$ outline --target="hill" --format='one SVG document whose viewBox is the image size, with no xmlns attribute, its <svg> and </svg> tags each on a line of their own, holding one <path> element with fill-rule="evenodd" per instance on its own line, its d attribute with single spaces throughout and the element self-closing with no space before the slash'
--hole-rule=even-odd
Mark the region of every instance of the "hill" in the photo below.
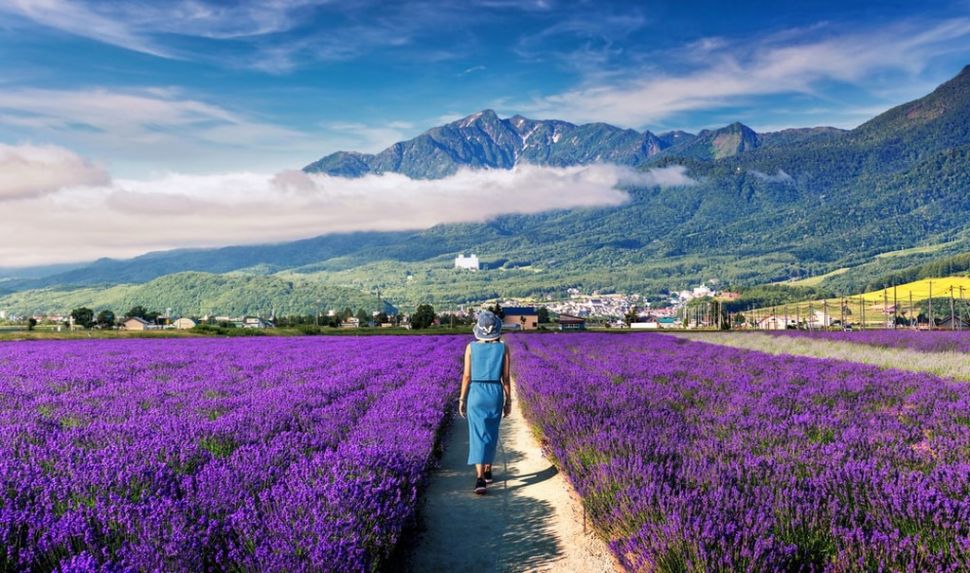
<svg viewBox="0 0 970 573">
<path fill-rule="evenodd" d="M 857 291 L 876 278 L 970 250 L 970 75 L 970 67 L 926 96 L 892 109 L 851 131 L 808 127 L 760 135 L 739 123 L 693 135 L 678 131 L 659 135 L 600 124 L 576 125 L 554 120 L 502 119 L 487 110 L 435 129 L 372 156 L 352 153 L 326 156 L 306 170 L 348 175 L 397 171 L 413 177 L 443 177 L 460 167 L 508 168 L 521 160 L 546 165 L 572 165 L 607 160 L 644 169 L 681 165 L 697 183 L 686 187 L 629 187 L 630 202 L 619 207 L 581 209 L 502 217 L 483 223 L 443 225 L 416 232 L 336 234 L 276 245 L 154 253 L 126 261 L 105 260 L 63 273 L 0 282 L 5 292 L 145 282 L 170 273 L 200 271 L 270 277 L 286 281 L 306 281 L 363 292 L 381 291 L 396 304 L 411 306 L 424 301 L 449 305 L 496 296 L 542 296 L 575 287 L 587 290 L 657 291 L 715 277 L 730 285 L 742 286 L 822 275 L 844 269 L 819 280 L 818 286 L 844 292 Z M 450 261 L 458 253 L 473 251 L 489 264 L 487 272 L 455 272 Z"/>
<path fill-rule="evenodd" d="M 19 315 L 38 313 L 65 313 L 82 306 L 98 311 L 106 309 L 120 314 L 137 305 L 145 305 L 157 311 L 164 311 L 169 308 L 177 315 L 200 316 L 208 314 L 278 316 L 297 315 L 312 315 L 319 311 L 350 309 L 380 310 L 377 297 L 351 289 L 324 285 L 304 280 L 285 280 L 280 277 L 190 272 L 167 275 L 143 284 L 126 284 L 102 287 L 36 289 L 12 294 L 0 298 L 0 308 Z M 384 302 L 382 310 L 393 311 L 394 307 Z"/>
</svg>

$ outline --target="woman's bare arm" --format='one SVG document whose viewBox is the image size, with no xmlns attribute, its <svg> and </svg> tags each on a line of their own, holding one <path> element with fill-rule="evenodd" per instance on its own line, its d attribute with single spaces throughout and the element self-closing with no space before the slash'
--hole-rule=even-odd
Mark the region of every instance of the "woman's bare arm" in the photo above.
<svg viewBox="0 0 970 573">
<path fill-rule="evenodd" d="M 502 382 L 505 396 L 504 413 L 506 417 L 510 415 L 511 411 L 511 377 L 510 372 L 511 368 L 510 349 L 506 344 L 503 362 L 502 377 Z"/>
<path fill-rule="evenodd" d="M 464 357 L 464 368 L 461 383 L 459 407 L 459 413 L 461 416 L 465 416 L 466 410 L 466 401 L 469 389 L 471 373 L 471 348 L 470 344 L 466 346 Z"/>
</svg>

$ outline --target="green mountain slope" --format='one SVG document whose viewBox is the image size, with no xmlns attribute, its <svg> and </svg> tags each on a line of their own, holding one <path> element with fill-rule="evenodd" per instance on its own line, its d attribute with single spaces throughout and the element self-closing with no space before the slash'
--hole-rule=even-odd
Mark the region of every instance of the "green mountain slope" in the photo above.
<svg viewBox="0 0 970 573">
<path fill-rule="evenodd" d="M 850 269 L 834 278 L 842 287 L 970 249 L 970 67 L 925 97 L 893 109 L 850 131 L 814 127 L 759 135 L 740 124 L 692 135 L 676 131 L 660 136 L 598 124 L 580 126 L 554 121 L 540 122 L 517 117 L 501 120 L 493 113 L 481 112 L 369 157 L 353 154 L 332 159 L 355 174 L 399 170 L 415 177 L 438 177 L 462 166 L 507 167 L 527 154 L 530 161 L 548 165 L 580 164 L 603 159 L 650 168 L 681 164 L 698 183 L 689 186 L 627 189 L 631 200 L 623 206 L 500 217 L 487 223 L 444 225 L 417 232 L 340 234 L 276 245 L 155 253 L 127 261 L 105 261 L 57 275 L 1 282 L 0 289 L 10 292 L 64 285 L 78 286 L 144 282 L 169 273 L 191 270 L 214 272 L 238 271 L 274 280 L 305 281 L 367 293 L 379 287 L 389 299 L 406 307 L 426 300 L 449 304 L 502 295 L 541 295 L 573 288 L 638 291 L 674 287 L 712 277 L 743 286 Z M 452 270 L 452 257 L 471 250 L 490 264 L 487 272 L 471 273 Z M 946 244 L 940 249 L 913 249 L 904 256 L 875 258 L 885 252 Z M 365 172 L 346 162 L 351 155 L 364 163 Z"/>
<path fill-rule="evenodd" d="M 165 276 L 143 284 L 133 285 L 124 284 L 107 287 L 59 288 L 29 290 L 0 297 L 0 308 L 19 315 L 38 313 L 51 314 L 68 312 L 74 308 L 85 306 L 97 311 L 108 309 L 120 314 L 137 305 L 144 305 L 159 312 L 170 308 L 177 315 L 201 316 L 207 314 L 281 316 L 296 314 L 313 314 L 318 310 L 341 310 L 345 308 L 379 310 L 379 304 L 376 297 L 357 290 L 332 286 L 300 279 L 287 280 L 279 277 L 185 272 Z M 391 311 L 393 307 L 383 302 L 384 310 Z"/>
</svg>

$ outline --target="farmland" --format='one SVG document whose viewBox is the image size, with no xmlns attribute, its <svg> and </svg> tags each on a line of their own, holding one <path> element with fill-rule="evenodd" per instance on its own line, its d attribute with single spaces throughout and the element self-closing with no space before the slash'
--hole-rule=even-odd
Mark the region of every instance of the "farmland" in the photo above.
<svg viewBox="0 0 970 573">
<path fill-rule="evenodd" d="M 771 315 L 782 316 L 791 321 L 808 320 L 814 313 L 823 312 L 830 318 L 824 320 L 838 321 L 842 319 L 841 312 L 844 307 L 846 324 L 864 325 L 868 327 L 883 328 L 892 324 L 894 305 L 897 310 L 896 315 L 914 318 L 921 312 L 921 303 L 932 297 L 938 303 L 952 298 L 957 305 L 956 316 L 961 316 L 965 320 L 970 319 L 962 302 L 970 298 L 970 276 L 951 276 L 917 280 L 892 287 L 857 294 L 745 310 L 745 315 L 755 320 Z M 948 303 L 942 309 L 937 305 L 935 317 L 941 319 L 951 316 Z M 810 281 L 788 284 L 793 285 L 812 286 Z"/>
<path fill-rule="evenodd" d="M 392 563 L 406 542 L 430 477 L 436 446 L 457 393 L 464 336 L 177 338 L 5 342 L 0 354 L 0 571 L 376 571 Z M 964 354 L 901 342 L 905 348 L 794 336 L 724 333 L 692 334 L 717 344 L 653 333 L 607 334 L 511 335 L 516 402 L 552 461 L 576 490 L 595 530 L 628 572 L 733 571 L 968 570 L 970 557 L 970 385 L 925 372 L 885 369 L 894 362 L 927 370 Z M 493 504 L 480 505 L 466 487 L 463 452 L 458 452 L 461 504 L 449 497 L 437 506 L 520 511 L 534 531 L 545 531 L 548 508 L 528 505 L 520 489 L 536 485 L 543 465 L 489 494 Z M 787 344 L 842 349 L 842 361 L 792 355 Z M 500 540 L 468 539 L 468 543 L 508 547 L 502 528 L 491 528 Z M 520 562 L 545 562 L 536 555 L 515 553 Z M 552 552 L 555 543 L 517 545 Z M 771 355 L 727 344 L 775 349 Z M 918 333 L 940 341 L 949 333 Z"/>
<path fill-rule="evenodd" d="M 967 417 L 970 387 L 930 375 L 889 370 L 847 362 L 788 356 L 776 356 L 655 335 L 605 336 L 586 334 L 558 340 L 554 337 L 532 337 L 520 343 L 516 371 L 523 407 L 581 497 L 592 521 L 627 568 L 634 571 L 837 571 L 862 570 L 961 571 L 970 566 L 970 424 Z"/>
<path fill-rule="evenodd" d="M 303 571 L 326 567 L 342 571 L 372 570 L 395 548 L 402 528 L 413 516 L 418 488 L 424 479 L 445 411 L 456 395 L 463 338 L 368 337 L 362 338 L 318 338 L 115 340 L 4 343 L 0 354 L 0 571 L 119 570 L 193 571 L 214 570 Z"/>
</svg>

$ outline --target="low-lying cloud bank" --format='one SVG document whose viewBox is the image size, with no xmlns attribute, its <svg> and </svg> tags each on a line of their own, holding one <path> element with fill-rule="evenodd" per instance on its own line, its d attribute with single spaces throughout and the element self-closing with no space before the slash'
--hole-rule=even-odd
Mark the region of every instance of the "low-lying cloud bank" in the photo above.
<svg viewBox="0 0 970 573">
<path fill-rule="evenodd" d="M 63 147 L 49 146 L 20 145 L 16 146 L 0 144 L 0 200 L 37 197 L 69 187 L 100 185 L 110 184 L 110 178 L 105 171 Z"/>
<path fill-rule="evenodd" d="M 12 174 L 0 177 L 0 208 L 8 215 L 0 230 L 0 266 L 21 266 L 138 255 L 149 251 L 185 247 L 207 247 L 295 240 L 334 232 L 421 229 L 442 223 L 481 222 L 502 214 L 525 214 L 558 209 L 622 205 L 629 197 L 622 187 L 688 185 L 693 183 L 682 166 L 640 172 L 627 167 L 606 164 L 563 168 L 520 166 L 512 170 L 464 170 L 442 180 L 415 180 L 399 174 L 373 175 L 352 179 L 290 171 L 273 174 L 244 172 L 208 175 L 169 174 L 146 180 L 110 179 L 106 173 L 64 149 L 21 147 L 19 155 L 7 147 L 0 173 L 14 166 Z"/>
</svg>

